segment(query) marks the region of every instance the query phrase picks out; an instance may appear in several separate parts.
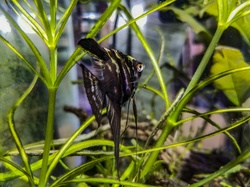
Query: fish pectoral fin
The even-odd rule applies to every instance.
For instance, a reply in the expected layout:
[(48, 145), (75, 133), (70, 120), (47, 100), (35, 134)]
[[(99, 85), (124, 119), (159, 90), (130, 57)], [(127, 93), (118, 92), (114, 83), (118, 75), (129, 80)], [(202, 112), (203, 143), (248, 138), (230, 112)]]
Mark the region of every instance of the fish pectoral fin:
[(121, 114), (121, 107), (120, 103), (116, 102), (114, 102), (107, 96), (106, 95), (107, 109), (107, 117), (108, 117), (111, 128), (113, 138), (114, 142), (114, 153), (116, 162), (116, 166), (118, 174), (119, 177), (119, 160), (120, 136), (120, 132)]
[(104, 96), (100, 87), (100, 83), (99, 81), (92, 72), (87, 69), (84, 65), (81, 65), (83, 71), (84, 81), (84, 86), (86, 91), (87, 97), (91, 106), (93, 114), (95, 115), (98, 126), (100, 126), (102, 117), (102, 113), (104, 98)]
[(106, 61), (110, 59), (105, 49), (106, 48), (101, 47), (93, 38), (85, 38), (81, 39), (78, 43), (78, 45), (79, 45), (88, 53), (92, 56), (99, 59)]

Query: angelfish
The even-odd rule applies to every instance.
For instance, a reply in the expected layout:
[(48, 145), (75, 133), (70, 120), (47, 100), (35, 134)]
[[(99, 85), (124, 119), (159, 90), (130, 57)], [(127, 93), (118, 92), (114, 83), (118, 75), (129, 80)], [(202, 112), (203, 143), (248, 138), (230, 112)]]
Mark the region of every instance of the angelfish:
[(115, 148), (114, 147), (114, 152), (116, 163), (116, 168), (119, 176), (119, 154), (120, 134), (121, 112), (121, 108), (124, 103), (130, 99), (133, 98), (138, 85), (138, 80), (143, 72), (144, 66), (143, 64), (132, 57), (124, 54), (118, 50), (112, 49), (108, 49), (100, 46), (94, 39), (90, 38), (84, 38), (77, 43), (92, 57), (92, 70), (88, 69), (82, 62), (80, 65), (83, 72), (84, 86), (86, 91), (87, 97), (91, 106), (93, 113), (99, 126), (100, 126), (102, 117), (101, 113), (103, 108), (107, 108), (107, 116), (110, 124)]

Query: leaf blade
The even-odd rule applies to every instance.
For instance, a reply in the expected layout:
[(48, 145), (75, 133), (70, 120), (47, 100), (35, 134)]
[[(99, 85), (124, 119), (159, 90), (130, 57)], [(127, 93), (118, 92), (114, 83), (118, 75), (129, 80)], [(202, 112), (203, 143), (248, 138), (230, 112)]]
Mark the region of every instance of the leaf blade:
[[(250, 92), (249, 88), (250, 84), (250, 79), (246, 74), (250, 73), (250, 71), (246, 71), (242, 72), (234, 73), (216, 80), (214, 84), (217, 89), (222, 90), (227, 97), (231, 102), (237, 106), (239, 106), (250, 96)], [(245, 62), (245, 61), (243, 56), (239, 49), (232, 48), (223, 46), (219, 46), (218, 48), (217, 46), (215, 53), (213, 57), (213, 64), (210, 71), (212, 75), (217, 74), (218, 74), (227, 70), (241, 68), (250, 66)]]

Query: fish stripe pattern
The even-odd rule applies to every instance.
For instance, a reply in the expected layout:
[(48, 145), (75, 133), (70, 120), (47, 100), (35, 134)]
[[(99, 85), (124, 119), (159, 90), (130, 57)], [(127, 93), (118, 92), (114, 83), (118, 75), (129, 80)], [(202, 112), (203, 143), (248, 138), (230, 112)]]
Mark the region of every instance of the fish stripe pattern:
[(84, 63), (80, 63), (83, 73), (84, 85), (88, 99), (92, 109), (92, 111), (96, 118), (97, 123), (100, 127), (102, 116), (101, 112), (103, 108), (107, 108), (107, 116), (110, 124), (114, 142), (114, 153), (116, 161), (116, 166), (119, 178), (119, 146), (120, 142), (121, 110), (122, 105), (127, 101), (132, 98), (133, 98), (138, 85), (138, 81), (144, 68), (143, 64), (132, 57), (124, 54), (117, 50), (113, 49), (108, 49), (100, 46), (94, 39), (90, 38), (83, 38), (78, 43), (89, 55), (93, 57), (92, 64), (92, 69), (88, 69)]

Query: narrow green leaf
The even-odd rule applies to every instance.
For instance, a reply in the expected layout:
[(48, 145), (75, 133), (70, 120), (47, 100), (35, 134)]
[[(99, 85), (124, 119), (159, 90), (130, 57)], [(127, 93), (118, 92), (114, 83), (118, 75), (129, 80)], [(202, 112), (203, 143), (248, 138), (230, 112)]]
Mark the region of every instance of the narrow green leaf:
[(241, 17), (242, 14), (244, 14), (244, 10), (250, 5), (250, 1), (247, 1), (243, 3), (236, 7), (234, 10), (232, 9), (229, 16), (228, 17), (227, 23), (233, 22), (235, 21), (240, 17)]
[(66, 151), (67, 153), (67, 151), (72, 144), (73, 142), (82, 131), (86, 128), (87, 128), (87, 126), (96, 118), (93, 116), (89, 118), (68, 140), (55, 155), (55, 157), (48, 168), (45, 178), (45, 180), (46, 182), (49, 178), (51, 174), (51, 173), (54, 169), (59, 161), (63, 156)]
[(98, 20), (96, 23), (87, 35), (86, 38), (94, 37), (100, 30), (105, 24), (113, 13), (117, 8), (119, 5), (121, 1), (122, 0), (114, 0), (116, 1), (111, 1), (111, 4), (109, 6)]
[(59, 73), (54, 84), (55, 86), (59, 86), (59, 85), (68, 72), (77, 62), (78, 61), (83, 57), (85, 53), (83, 53), (82, 47), (78, 46), (77, 47), (70, 57), (69, 58), (65, 65), (64, 65), (62, 69)]
[[(116, 0), (118, 1), (113, 1), (98, 20), (86, 37), (93, 37), (99, 32), (103, 25), (107, 22), (109, 18), (118, 6), (120, 4), (120, 0)], [(85, 53), (82, 52), (82, 48), (78, 46), (74, 52), (70, 57), (66, 63), (63, 67), (57, 78), (55, 82), (55, 85), (59, 85), (62, 80), (67, 73), (75, 64), (75, 63), (83, 57)], [(72, 12), (72, 8), (75, 2), (72, 1), (71, 3), (71, 7), (69, 7), (65, 13), (65, 14), (61, 19), (58, 24), (62, 23), (61, 24), (61, 26), (62, 28), (59, 28), (57, 36), (58, 37), (60, 36), (60, 32), (62, 32), (62, 29), (68, 18), (66, 14), (68, 14), (71, 10)]]
[[(13, 11), (28, 24), (39, 37), (42, 38), (45, 43), (47, 43), (47, 39), (46, 34), (44, 30), (41, 26), (31, 14), (22, 6), (21, 6), (20, 2), (13, 2), (15, 3), (14, 6), (11, 4), (10, 5)], [(33, 14), (39, 18), (37, 13), (29, 3), (26, 3), (29, 8), (31, 9), (32, 13)]]
[(53, 40), (52, 38), (51, 27), (47, 16), (42, 2), (41, 0), (35, 0), (34, 2), (39, 14), (39, 16), (41, 19), (41, 21), (44, 26), (46, 35), (47, 35), (48, 39), (48, 41), (52, 41)]
[[(170, 104), (164, 79), (158, 63), (156, 58), (149, 44), (146, 39), (143, 35), (140, 29), (136, 23), (137, 22), (132, 22), (131, 25), (131, 27), (134, 31), (136, 35), (139, 39), (148, 55), (151, 60), (153, 66), (158, 79), (159, 83), (161, 87), (163, 97), (166, 104), (166, 108), (167, 108), (171, 105)], [(134, 20), (132, 16), (128, 10), (127, 9), (127, 8), (121, 5), (119, 7), (126, 15), (129, 21), (130, 20)]]
[[(31, 181), (33, 181), (32, 177), (22, 168), (13, 162), (1, 156), (0, 155), (0, 160), (4, 162), (4, 163), (9, 165), (14, 168), (20, 172), (24, 175), (28, 177), (27, 178)], [(0, 181), (5, 182), (3, 181), (7, 181), (5, 177), (4, 176), (6, 175), (1, 175), (0, 177)]]
[(31, 184), (34, 183), (33, 180), (33, 175), (30, 165), (28, 157), (25, 151), (22, 143), (16, 131), (14, 120), (14, 115), (15, 111), (30, 93), (33, 89), (37, 81), (38, 77), (36, 75), (30, 85), (20, 98), (18, 99), (14, 105), (9, 111), (7, 116), (8, 118), (8, 123), (11, 134), (14, 141), (19, 152), (27, 172), (30, 176), (30, 182)]
[(51, 82), (50, 81), (49, 73), (45, 62), (40, 52), (35, 45), (28, 36), (20, 27), (12, 17), (0, 6), (0, 10), (3, 12), (6, 17), (10, 22), (17, 30), (26, 42), (34, 54), (37, 60), (42, 73), (47, 83)]
[(164, 100), (165, 99), (162, 93), (157, 89), (148, 85), (143, 85), (142, 88), (143, 88), (150, 91), (155, 94), (162, 98)]
[(78, 183), (82, 183), (85, 182), (89, 184), (93, 184), (90, 186), (96, 186), (96, 184), (102, 184), (101, 186), (109, 184), (113, 184), (113, 186), (117, 186), (115, 185), (122, 186), (139, 187), (154, 187), (156, 186), (145, 184), (139, 183), (127, 181), (119, 181), (118, 179), (100, 178), (96, 178), (84, 177), (86, 178), (82, 178), (70, 180), (57, 186), (70, 186), (70, 184)]
[(46, 81), (38, 71), (34, 69), (32, 65), (28, 61), (13, 45), (3, 37), (0, 34), (0, 40), (2, 40), (5, 44), (7, 46), (22, 60), (23, 60), (26, 65), (30, 68), (32, 72), (38, 76), (44, 83), (45, 85), (47, 84)]
[(224, 174), (232, 168), (236, 166), (250, 157), (250, 151), (249, 149), (247, 150), (243, 153), (234, 159), (224, 166), (222, 167), (218, 170), (204, 179), (200, 181), (189, 186), (190, 187), (192, 187), (205, 186), (203, 185), (209, 182), (213, 179)]
[(52, 35), (55, 36), (56, 28), (56, 21), (57, 17), (56, 19), (57, 14), (58, 2), (54, 0), (50, 1), (49, 8), (50, 6), (50, 17), (49, 22), (51, 29)]
[(69, 5), (68, 7), (61, 17), (57, 24), (55, 29), (57, 32), (55, 37), (55, 41), (57, 44), (57, 42), (61, 36), (62, 32), (63, 32), (67, 22), (72, 13), (72, 12), (74, 9), (78, 1), (76, 0), (71, 0)]
[(187, 23), (188, 23), (193, 30), (196, 34), (203, 32), (204, 33), (208, 36), (210, 37), (208, 38), (212, 38), (212, 36), (210, 32), (199, 22), (192, 16), (189, 14), (185, 12), (185, 10), (180, 9), (173, 7), (168, 7), (165, 9), (170, 10), (172, 10), (182, 22)]
[(244, 17), (239, 19), (231, 25), (233, 27), (237, 29), (240, 33), (243, 38), (244, 41), (249, 45), (250, 45), (250, 34), (249, 30), (250, 20), (250, 15), (246, 15), (248, 16), (244, 16)]
[(231, 13), (235, 7), (237, 2), (237, 0), (230, 0), (232, 1), (224, 0), (217, 0), (218, 12), (219, 12), (218, 17), (218, 25), (225, 26), (228, 22), (227, 23), (228, 19), (228, 18)]

